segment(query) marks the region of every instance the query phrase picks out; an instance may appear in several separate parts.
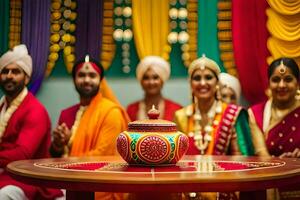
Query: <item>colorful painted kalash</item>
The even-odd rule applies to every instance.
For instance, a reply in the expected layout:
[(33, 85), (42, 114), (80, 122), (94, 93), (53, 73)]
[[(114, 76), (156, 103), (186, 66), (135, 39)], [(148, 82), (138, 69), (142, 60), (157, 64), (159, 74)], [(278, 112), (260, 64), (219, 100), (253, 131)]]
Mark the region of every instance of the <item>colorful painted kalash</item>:
[(153, 107), (148, 113), (149, 119), (135, 121), (128, 124), (128, 131), (124, 131), (118, 136), (117, 143), (117, 147), (118, 151), (124, 160), (130, 164), (139, 165), (155, 165), (176, 164), (182, 157), (188, 149), (188, 137), (181, 132), (177, 131), (176, 124), (172, 122), (165, 120), (158, 119), (160, 112)]

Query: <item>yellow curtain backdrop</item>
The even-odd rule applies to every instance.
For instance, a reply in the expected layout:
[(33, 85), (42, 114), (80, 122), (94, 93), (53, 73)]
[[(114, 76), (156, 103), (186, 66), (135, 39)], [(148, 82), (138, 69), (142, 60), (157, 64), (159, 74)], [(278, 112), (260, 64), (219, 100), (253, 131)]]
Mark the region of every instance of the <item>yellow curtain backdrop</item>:
[(300, 13), (297, 15), (280, 15), (276, 13), (273, 9), (268, 9), (267, 12), (269, 19), (267, 23), (267, 26), (270, 32), (274, 37), (287, 41), (292, 41), (299, 40), (300, 38)]
[(300, 0), (267, 0), (270, 6), (270, 7), (266, 12), (268, 17), (267, 26), (270, 33), (270, 36), (267, 43), (267, 46), (272, 56), (268, 58), (268, 63), (270, 63), (275, 59), (282, 57), (287, 57), (294, 58), (297, 62), (299, 66), (300, 62)]
[(300, 57), (300, 43), (298, 42), (299, 43), (292, 41), (284, 41), (273, 37), (268, 40), (268, 48), (274, 50), (271, 52), (273, 52), (272, 56), (276, 58), (278, 58), (282, 56), (286, 56), (289, 57), (289, 55), (293, 55), (293, 57)]
[(146, 56), (151, 55), (155, 55), (163, 57), (167, 60), (169, 59), (170, 47), (168, 43), (167, 38), (169, 31), (169, 19), (168, 15), (169, 9), (169, 0), (132, 0), (132, 5), (133, 13), (132, 17), (133, 21), (133, 28), (134, 38), (138, 55), (140, 59), (144, 58)]
[(300, 10), (300, 5), (299, 0), (268, 0), (268, 4), (271, 5), (269, 6), (278, 12), (284, 15), (290, 15), (299, 14)]

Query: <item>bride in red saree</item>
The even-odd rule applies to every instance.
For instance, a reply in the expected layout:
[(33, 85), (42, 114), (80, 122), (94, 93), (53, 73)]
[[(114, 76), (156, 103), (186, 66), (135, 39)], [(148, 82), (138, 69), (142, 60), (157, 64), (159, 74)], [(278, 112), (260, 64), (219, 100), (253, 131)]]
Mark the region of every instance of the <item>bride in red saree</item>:
[[(266, 101), (253, 106), (248, 110), (250, 127), (252, 134), (256, 155), (261, 156), (293, 157), (298, 159), (300, 156), (300, 123), (299, 74), (299, 68), (297, 64), (293, 59), (287, 58), (280, 58), (273, 61), (268, 70), (269, 88), (271, 93), (270, 98)], [(280, 199), (300, 199), (300, 187), (295, 187), (299, 191), (286, 191), (280, 188)]]

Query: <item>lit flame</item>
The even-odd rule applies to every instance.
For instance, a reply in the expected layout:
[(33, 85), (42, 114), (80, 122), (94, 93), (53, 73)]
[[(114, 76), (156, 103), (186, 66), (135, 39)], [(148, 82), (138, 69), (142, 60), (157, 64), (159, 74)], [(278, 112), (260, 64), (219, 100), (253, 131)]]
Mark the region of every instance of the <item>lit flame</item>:
[(89, 61), (89, 55), (86, 55), (85, 58), (85, 62), (88, 63)]

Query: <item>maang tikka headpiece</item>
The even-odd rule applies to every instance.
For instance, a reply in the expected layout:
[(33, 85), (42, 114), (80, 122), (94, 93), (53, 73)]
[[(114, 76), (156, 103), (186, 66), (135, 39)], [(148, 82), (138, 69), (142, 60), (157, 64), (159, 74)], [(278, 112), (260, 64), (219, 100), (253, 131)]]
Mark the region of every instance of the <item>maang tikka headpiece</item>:
[[(201, 70), (205, 70), (205, 64), (206, 63), (202, 62), (200, 68)], [(202, 58), (205, 58), (206, 57), (205, 54), (202, 54)]]
[(191, 63), (189, 67), (188, 72), (190, 76), (193, 74), (194, 70), (198, 69), (202, 70), (209, 69), (213, 71), (216, 75), (217, 76), (221, 73), (220, 69), (217, 63), (211, 59), (205, 56), (207, 55), (203, 54), (201, 54), (203, 55), (199, 58), (195, 60)]
[(86, 63), (89, 62), (89, 57), (88, 53), (85, 57), (85, 61)]
[(86, 68), (90, 65), (90, 59), (88, 53), (85, 57), (85, 61), (83, 66)]
[(279, 73), (281, 74), (285, 74), (286, 73), (286, 69), (287, 67), (283, 64), (283, 60), (281, 60), (279, 68)]

